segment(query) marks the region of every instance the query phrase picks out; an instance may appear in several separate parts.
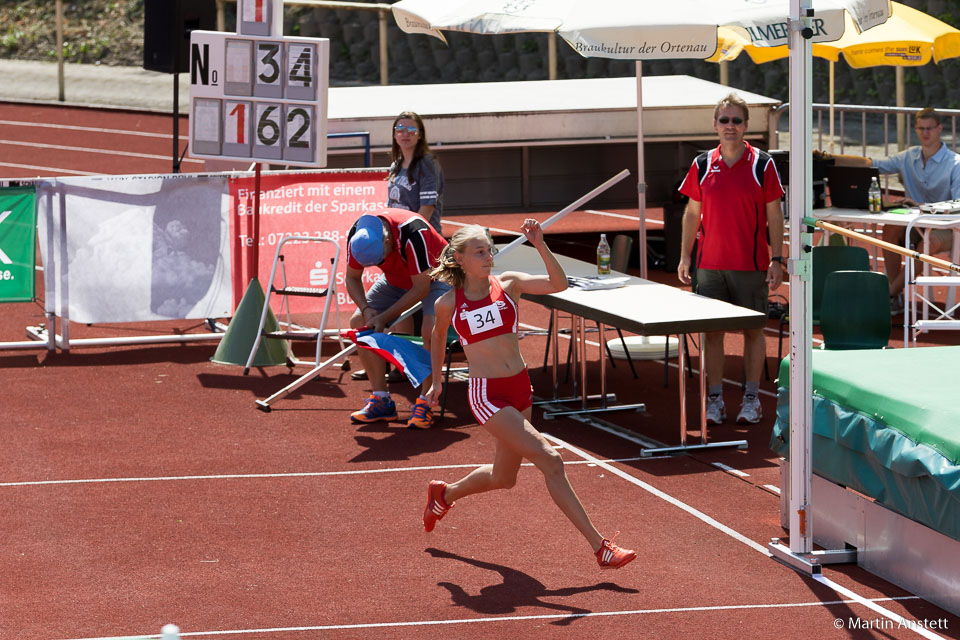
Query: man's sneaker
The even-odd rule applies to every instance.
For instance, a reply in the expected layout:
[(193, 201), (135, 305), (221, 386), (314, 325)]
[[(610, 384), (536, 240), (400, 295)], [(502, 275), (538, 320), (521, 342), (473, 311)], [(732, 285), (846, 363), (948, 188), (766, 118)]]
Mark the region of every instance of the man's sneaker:
[(367, 400), (365, 405), (362, 409), (351, 414), (351, 421), (355, 423), (369, 423), (379, 421), (385, 421), (396, 420), (398, 417), (394, 401), (388, 397), (381, 397), (374, 395), (370, 395)]
[(428, 429), (432, 427), (434, 422), (432, 411), (428, 403), (421, 398), (418, 398), (414, 406), (409, 420), (407, 426), (413, 429)]
[(449, 509), (453, 507), (455, 503), (447, 504), (443, 496), (448, 483), (434, 480), (429, 483), (427, 501), (422, 520), (425, 531), (429, 533), (433, 530), (437, 522), (445, 516)]
[(599, 565), (602, 570), (615, 569), (621, 568), (636, 558), (636, 554), (633, 550), (621, 548), (613, 543), (613, 541), (619, 533), (618, 531), (611, 540), (604, 539), (595, 554)]
[(708, 395), (707, 405), (706, 420), (708, 424), (720, 425), (727, 417), (722, 396), (718, 394)]
[(891, 312), (891, 316), (895, 316), (904, 313), (904, 297), (902, 293), (895, 296), (891, 296), (890, 300)]
[(745, 423), (756, 424), (762, 419), (762, 411), (758, 397), (752, 394), (744, 395), (741, 405), (741, 409), (737, 418), (737, 423), (743, 424)]

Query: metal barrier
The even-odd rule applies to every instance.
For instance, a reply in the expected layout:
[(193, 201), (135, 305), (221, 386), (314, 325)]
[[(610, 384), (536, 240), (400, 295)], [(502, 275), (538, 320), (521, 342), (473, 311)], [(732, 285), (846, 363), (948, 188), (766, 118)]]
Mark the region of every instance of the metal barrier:
[[(890, 117), (906, 118), (920, 112), (921, 108), (856, 105), (833, 105), (814, 102), (812, 106), (814, 114), (816, 146), (821, 149), (828, 148), (835, 142), (839, 143), (839, 153), (844, 153), (847, 143), (845, 128), (848, 114), (859, 114), (861, 155), (868, 156), (867, 149), (879, 145), (868, 145), (867, 135), (869, 126), (867, 114), (882, 116), (883, 142), (881, 154), (885, 157), (901, 149), (899, 143), (896, 150), (891, 150)], [(958, 150), (957, 119), (960, 115), (960, 110), (936, 108), (937, 113), (944, 119), (944, 138), (949, 140), (948, 144), (955, 152)], [(789, 102), (773, 108), (769, 121), (770, 138), (774, 140), (778, 132), (781, 116), (789, 107)], [(839, 132), (831, 134), (829, 126), (824, 126), (825, 114), (829, 120), (831, 110), (839, 116)], [(915, 143), (911, 138), (912, 127), (907, 127), (903, 149)]]
[(370, 139), (370, 132), (347, 132), (343, 133), (327, 133), (327, 139), (336, 138), (344, 138), (357, 137), (362, 138), (364, 150), (364, 167), (368, 167), (372, 166), (372, 161)]
[[(912, 136), (913, 127), (905, 127), (904, 143), (894, 143), (890, 134), (890, 122), (893, 115), (898, 121), (905, 120), (919, 112), (922, 108), (857, 105), (835, 105), (814, 103), (812, 107), (814, 116), (814, 129), (811, 133), (815, 141), (814, 147), (834, 153), (845, 154), (848, 146), (859, 147), (858, 155), (874, 158), (888, 157), (914, 144), (919, 144)], [(944, 133), (942, 138), (953, 151), (958, 151), (957, 120), (960, 115), (960, 109), (935, 109), (944, 121)], [(789, 103), (785, 103), (771, 109), (768, 124), (769, 139), (778, 140), (780, 118), (789, 108)], [(859, 146), (855, 140), (848, 139), (845, 126), (850, 115), (858, 115), (860, 134)], [(868, 140), (868, 133), (882, 126), (882, 144), (871, 144)], [(839, 115), (839, 132), (831, 132), (832, 122), (825, 125), (824, 120), (831, 120), (834, 113)], [(890, 193), (891, 189), (891, 175), (884, 175), (882, 179), (884, 192)], [(900, 188), (898, 178), (894, 175), (894, 191)]]

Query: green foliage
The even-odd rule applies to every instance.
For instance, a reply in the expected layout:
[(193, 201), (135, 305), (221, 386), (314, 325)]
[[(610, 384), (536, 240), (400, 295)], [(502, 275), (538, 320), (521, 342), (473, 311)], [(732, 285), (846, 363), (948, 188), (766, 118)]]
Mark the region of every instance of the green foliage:
[[(63, 1), (63, 49), (64, 59), (71, 62), (91, 62), (140, 66), (142, 59), (144, 0), (84, 0), (80, 2)], [(51, 0), (22, 0), (18, 2), (0, 2), (0, 55), (26, 60), (47, 60), (56, 58), (56, 34), (55, 3)]]

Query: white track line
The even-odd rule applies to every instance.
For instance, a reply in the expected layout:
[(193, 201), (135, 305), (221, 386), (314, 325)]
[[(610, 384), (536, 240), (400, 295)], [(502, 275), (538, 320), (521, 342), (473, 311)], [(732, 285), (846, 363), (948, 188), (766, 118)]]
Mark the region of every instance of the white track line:
[(904, 629), (912, 631), (923, 637), (938, 640), (943, 640), (942, 636), (932, 632), (916, 622), (907, 619), (881, 606), (875, 602), (860, 596), (851, 590), (821, 575), (812, 577), (826, 586), (832, 589), (839, 594), (847, 597), (870, 609), (896, 623), (898, 629)]
[[(30, 142), (6, 140), (0, 139), (0, 144), (5, 145), (26, 147), (32, 149), (40, 148), (67, 151), (73, 151), (89, 153), (95, 153), (116, 156), (162, 160), (170, 160), (170, 155), (144, 154), (142, 153), (108, 150), (85, 147), (81, 147)], [(203, 164), (203, 161), (185, 159), (182, 164)]]
[[(542, 433), (550, 442), (561, 444), (569, 451), (582, 459), (587, 460), (645, 490), (688, 513), (767, 557), (771, 557), (771, 553), (768, 549), (700, 511), (631, 475), (549, 434)], [(927, 638), (942, 638), (921, 626), (916, 626), (901, 616), (889, 610), (822, 576), (814, 577), (824, 585), (880, 614), (896, 623), (899, 628), (905, 628)]]
[[(219, 480), (248, 479), (272, 479), (325, 477), (407, 472), (450, 469), (474, 469), (487, 463), (477, 464), (443, 465), (336, 471), (247, 474), (188, 475), (180, 476), (136, 477), (102, 478), (8, 482), (0, 482), (0, 488), (39, 486), (152, 482), (171, 481)], [(630, 457), (611, 460), (611, 462), (631, 462), (645, 460), (650, 458)], [(566, 464), (593, 465), (588, 461), (573, 461)], [(522, 466), (533, 467), (532, 463), (523, 463)]]
[[(99, 133), (145, 137), (164, 139), (172, 139), (172, 133), (158, 133), (115, 129), (74, 125), (12, 121), (4, 120), (0, 120), (0, 125), (8, 125), (22, 127), (49, 128), (59, 130), (79, 131)], [(182, 141), (188, 140), (188, 135), (182, 135), (178, 137)]]
[(639, 217), (635, 215), (628, 215), (589, 209), (587, 209), (583, 212), (590, 214), (602, 216), (618, 218), (630, 220), (639, 223)]
[(712, 465), (726, 472), (734, 475), (740, 477), (749, 477), (750, 474), (740, 470), (736, 469), (725, 464), (720, 462), (713, 462)]
[(547, 433), (542, 434), (552, 443), (561, 444), (571, 453), (600, 467), (620, 477), (693, 516), (762, 554), (770, 557), (771, 553), (766, 547), (750, 539), (706, 514), (630, 474), (575, 447)]
[[(512, 621), (549, 620), (623, 616), (631, 616), (682, 613), (697, 613), (715, 611), (733, 611), (822, 607), (860, 603), (858, 599), (851, 600), (817, 601), (798, 603), (775, 603), (736, 605), (724, 605), (592, 612), (580, 614), (554, 614), (519, 616), (502, 616), (446, 620), (404, 621), (358, 624), (284, 627), (214, 631), (180, 632), (180, 637), (209, 637), (291, 632), (344, 630), (470, 624)], [(160, 638), (159, 634), (135, 635), (99, 637), (95, 638), (75, 638), (70, 640), (137, 640), (151, 638)], [(918, 599), (915, 595), (874, 599), (869, 602), (909, 600)]]
[(13, 168), (52, 172), (56, 173), (59, 175), (66, 173), (78, 175), (103, 175), (99, 173), (80, 171), (66, 169), (32, 165), (10, 163), (0, 162), (0, 166)]
[[(639, 225), (639, 216), (620, 214), (589, 209), (584, 211), (589, 214), (626, 219), (637, 222)], [(645, 223), (648, 223), (661, 226), (665, 223), (661, 220), (653, 219), (649, 218), (645, 218)]]

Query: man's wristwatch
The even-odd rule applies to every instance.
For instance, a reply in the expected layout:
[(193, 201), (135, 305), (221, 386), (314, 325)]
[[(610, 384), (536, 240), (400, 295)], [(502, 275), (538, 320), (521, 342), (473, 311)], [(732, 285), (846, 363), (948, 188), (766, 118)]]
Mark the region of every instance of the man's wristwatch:
[(774, 256), (770, 258), (770, 260), (771, 264), (775, 262), (779, 263), (785, 270), (786, 266), (786, 259), (781, 256)]

